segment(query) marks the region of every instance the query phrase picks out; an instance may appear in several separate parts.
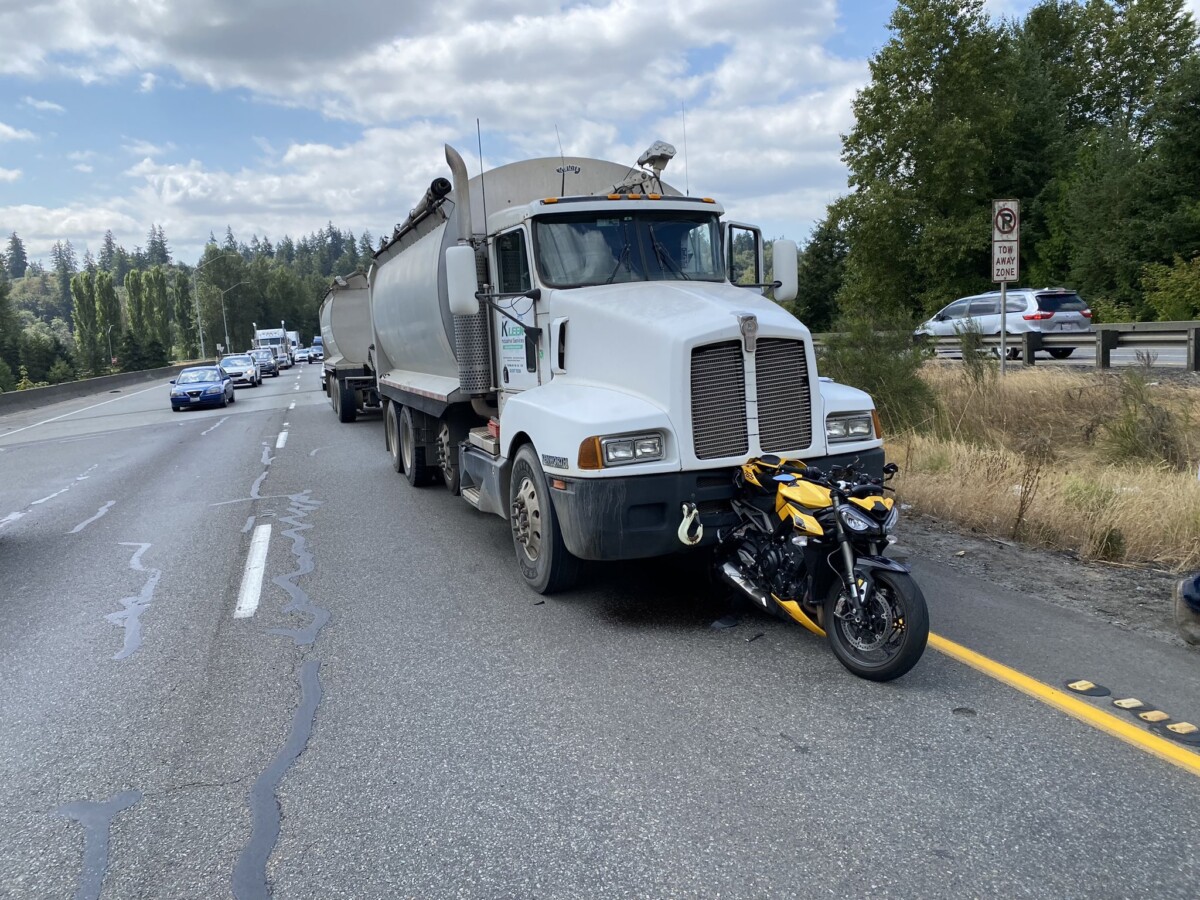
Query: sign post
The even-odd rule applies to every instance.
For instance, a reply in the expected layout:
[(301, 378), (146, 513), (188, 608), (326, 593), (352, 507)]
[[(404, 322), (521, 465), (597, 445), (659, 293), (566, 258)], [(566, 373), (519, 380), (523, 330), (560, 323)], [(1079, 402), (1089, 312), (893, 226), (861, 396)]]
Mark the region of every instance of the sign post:
[(1006, 374), (1006, 365), (1008, 353), (1007, 316), (1007, 283), (1019, 281), (1019, 244), (1020, 224), (1019, 199), (993, 200), (992, 231), (992, 280), (1001, 284), (1000, 292), (1001, 342), (1000, 351), (1002, 375)]

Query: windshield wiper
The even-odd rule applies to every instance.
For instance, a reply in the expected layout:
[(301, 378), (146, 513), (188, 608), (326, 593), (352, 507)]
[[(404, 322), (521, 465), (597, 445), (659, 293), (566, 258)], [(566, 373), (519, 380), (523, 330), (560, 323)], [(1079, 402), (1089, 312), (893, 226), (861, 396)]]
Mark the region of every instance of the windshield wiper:
[(657, 238), (653, 225), (648, 225), (647, 228), (651, 239), (652, 247), (661, 268), (665, 270), (673, 270), (685, 280), (691, 280), (689, 276), (683, 271), (680, 265), (669, 253)]
[(604, 283), (611, 284), (623, 264), (626, 264), (630, 254), (630, 244), (627, 238), (625, 243), (616, 261), (616, 264), (610, 275)]

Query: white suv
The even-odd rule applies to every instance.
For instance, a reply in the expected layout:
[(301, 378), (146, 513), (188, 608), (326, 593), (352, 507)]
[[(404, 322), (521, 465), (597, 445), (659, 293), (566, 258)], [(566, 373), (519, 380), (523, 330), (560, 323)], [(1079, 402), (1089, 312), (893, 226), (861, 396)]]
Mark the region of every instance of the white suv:
[[(1046, 333), (1091, 333), (1091, 310), (1075, 291), (1062, 288), (1031, 289), (1027, 288), (1008, 288), (1007, 293), (1007, 333), (1012, 336), (1035, 331)], [(1000, 291), (993, 291), (955, 300), (918, 327), (914, 332), (916, 336), (954, 336), (968, 329), (968, 322), (983, 336), (1000, 335)], [(1070, 356), (1075, 347), (1055, 347), (1046, 349), (1053, 358), (1062, 359)], [(1009, 346), (1009, 358), (1018, 358), (1021, 352), (1019, 346)]]

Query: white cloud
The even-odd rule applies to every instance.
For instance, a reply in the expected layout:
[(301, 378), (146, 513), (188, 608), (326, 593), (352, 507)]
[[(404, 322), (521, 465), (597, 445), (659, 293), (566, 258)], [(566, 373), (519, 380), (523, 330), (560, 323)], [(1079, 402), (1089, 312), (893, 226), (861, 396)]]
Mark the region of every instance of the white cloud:
[(67, 158), (72, 161), (83, 162), (95, 158), (96, 154), (95, 151), (89, 150), (84, 151), (72, 151), (67, 154)]
[(59, 104), (46, 100), (40, 100), (29, 96), (22, 97), (22, 104), (38, 111), (47, 112), (63, 113), (67, 110)]
[(19, 169), (9, 169), (0, 167), (0, 182), (14, 182), (20, 179), (22, 175), (22, 171)]
[(122, 149), (131, 155), (143, 157), (153, 157), (162, 155), (176, 149), (172, 141), (160, 145), (140, 139), (130, 139), (129, 143), (123, 145)]
[(52, 208), (30, 205), (0, 206), (0, 221), (17, 223), (16, 231), (20, 234), (30, 256), (34, 258), (46, 258), (55, 241), (69, 239), (81, 254), (88, 242), (98, 240), (107, 229), (112, 229), (118, 241), (131, 248), (144, 241), (147, 228), (140, 221), (113, 205), (74, 205)]
[(153, 91), (157, 81), (157, 76), (153, 73), (145, 73), (140, 80), (139, 85), (139, 91), (143, 93), (148, 93)]
[(83, 163), (79, 163), (73, 166), (74, 170), (78, 171), (82, 173), (91, 173), (94, 171), (94, 167), (92, 165)]
[(0, 141), (34, 140), (35, 136), (32, 132), (22, 129), (18, 129), (8, 125), (0, 121)]

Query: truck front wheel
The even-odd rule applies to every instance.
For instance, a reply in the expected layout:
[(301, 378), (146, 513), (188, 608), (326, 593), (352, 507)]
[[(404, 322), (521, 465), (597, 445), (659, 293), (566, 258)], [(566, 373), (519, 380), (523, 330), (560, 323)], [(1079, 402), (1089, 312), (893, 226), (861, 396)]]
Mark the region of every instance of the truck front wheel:
[(513, 465), (510, 489), (510, 521), (518, 564), (525, 580), (537, 593), (546, 594), (568, 589), (576, 582), (581, 562), (566, 547), (553, 505), (547, 481), (536, 453), (529, 443), (518, 449)]

